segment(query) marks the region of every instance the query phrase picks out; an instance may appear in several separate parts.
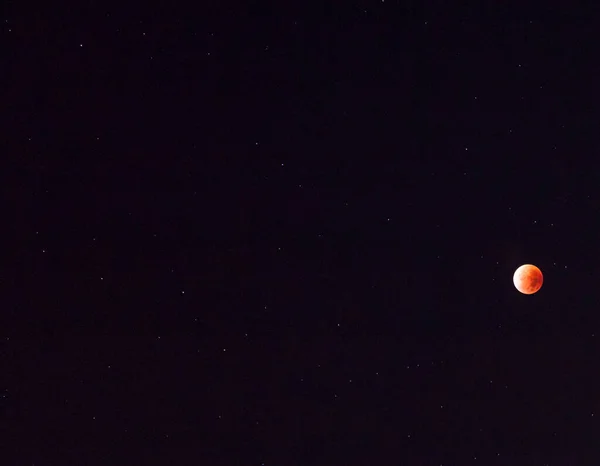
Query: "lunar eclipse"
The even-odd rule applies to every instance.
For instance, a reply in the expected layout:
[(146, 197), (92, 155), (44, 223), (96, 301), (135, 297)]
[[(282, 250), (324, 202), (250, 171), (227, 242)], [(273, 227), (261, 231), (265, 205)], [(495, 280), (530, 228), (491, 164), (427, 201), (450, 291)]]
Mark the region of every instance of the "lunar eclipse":
[(515, 271), (513, 278), (514, 285), (519, 292), (528, 295), (536, 293), (542, 287), (543, 281), (543, 275), (540, 269), (534, 265), (528, 264), (524, 264)]

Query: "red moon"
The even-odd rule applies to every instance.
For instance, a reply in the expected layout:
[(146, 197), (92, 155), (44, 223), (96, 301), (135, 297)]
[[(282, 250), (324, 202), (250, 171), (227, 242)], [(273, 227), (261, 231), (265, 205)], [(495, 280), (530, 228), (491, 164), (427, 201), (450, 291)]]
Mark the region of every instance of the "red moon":
[(513, 278), (514, 285), (519, 292), (528, 295), (536, 293), (542, 287), (543, 281), (543, 274), (539, 268), (530, 264), (524, 264), (515, 271)]

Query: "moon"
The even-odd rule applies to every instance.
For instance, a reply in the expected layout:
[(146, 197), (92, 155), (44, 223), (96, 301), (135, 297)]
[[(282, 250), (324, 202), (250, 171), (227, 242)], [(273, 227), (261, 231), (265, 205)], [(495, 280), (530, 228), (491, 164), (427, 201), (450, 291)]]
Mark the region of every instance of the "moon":
[(543, 281), (543, 275), (540, 269), (534, 265), (528, 264), (523, 264), (514, 272), (513, 281), (514, 285), (518, 291), (524, 294), (529, 295), (536, 293), (542, 287)]

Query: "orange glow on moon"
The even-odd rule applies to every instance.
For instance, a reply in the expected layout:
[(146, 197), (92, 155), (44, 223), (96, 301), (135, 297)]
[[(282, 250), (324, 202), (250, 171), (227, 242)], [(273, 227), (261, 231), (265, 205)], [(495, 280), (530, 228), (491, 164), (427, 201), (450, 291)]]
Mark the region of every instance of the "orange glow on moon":
[(513, 278), (514, 285), (519, 292), (528, 295), (536, 293), (542, 287), (543, 281), (543, 274), (539, 268), (530, 264), (524, 264), (515, 271)]

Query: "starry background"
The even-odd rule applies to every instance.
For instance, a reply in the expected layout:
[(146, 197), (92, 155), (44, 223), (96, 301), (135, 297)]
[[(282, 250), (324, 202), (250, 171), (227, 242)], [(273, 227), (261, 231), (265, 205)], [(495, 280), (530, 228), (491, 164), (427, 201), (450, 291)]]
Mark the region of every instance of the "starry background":
[[(7, 465), (205, 464), (210, 465), (585, 465), (599, 458), (600, 418), (598, 248), (599, 229), (597, 25), (582, 12), (558, 11), (545, 15), (495, 10), (487, 4), (471, 11), (387, 0), (318, 7), (266, 6), (205, 2), (195, 10), (176, 7), (106, 5), (87, 1), (66, 11), (34, 9), (12, 2), (2, 11), (2, 197), (6, 204), (2, 261), (0, 448)], [(526, 297), (513, 288), (512, 272), (524, 262), (538, 265), (546, 278), (540, 293)]]

